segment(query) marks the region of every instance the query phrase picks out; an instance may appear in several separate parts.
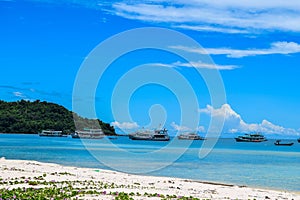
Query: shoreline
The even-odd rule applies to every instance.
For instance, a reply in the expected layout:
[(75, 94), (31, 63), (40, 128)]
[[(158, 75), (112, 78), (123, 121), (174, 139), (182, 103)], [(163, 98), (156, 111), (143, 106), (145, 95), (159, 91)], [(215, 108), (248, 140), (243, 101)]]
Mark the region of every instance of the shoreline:
[[(210, 182), (206, 181), (176, 178), (170, 177), (162, 177), (128, 174), (109, 170), (94, 168), (83, 168), (59, 165), (60, 164), (46, 163), (29, 160), (7, 160), (1, 157), (0, 162), (0, 190), (4, 191), (13, 190), (19, 188), (28, 189), (33, 188), (37, 191), (43, 190), (47, 191), (51, 188), (55, 187), (60, 191), (67, 191), (65, 195), (73, 194), (73, 196), (68, 196), (67, 199), (114, 199), (117, 195), (129, 196), (134, 199), (182, 199), (190, 197), (198, 199), (266, 199), (300, 199), (300, 192), (295, 192), (256, 188), (231, 184)], [(70, 192), (63, 186), (69, 185)]]
[[(222, 186), (233, 187), (237, 187), (244, 188), (242, 187), (257, 189), (265, 190), (278, 191), (282, 191), (290, 193), (300, 194), (300, 191), (284, 189), (279, 188), (265, 187), (243, 184), (228, 182), (215, 181), (213, 180), (199, 179), (185, 178), (173, 176), (161, 175), (140, 174), (132, 174), (120, 171), (102, 168), (101, 167), (97, 168), (93, 167), (79, 166), (64, 164), (62, 164), (58, 162), (46, 162), (28, 159), (21, 160), (19, 159), (7, 159), (4, 157), (0, 157), (0, 163), (2, 159), (13, 161), (22, 161), (35, 162), (45, 164), (51, 164), (60, 166), (65, 167), (75, 168), (82, 169), (89, 169), (93, 170), (96, 169), (109, 172), (116, 173), (126, 174), (135, 176), (148, 177), (167, 178), (171, 178), (183, 180), (185, 182), (192, 182), (211, 185)], [(1, 169), (1, 162), (0, 164), (0, 171)], [(0, 179), (1, 177), (1, 172), (0, 174)]]

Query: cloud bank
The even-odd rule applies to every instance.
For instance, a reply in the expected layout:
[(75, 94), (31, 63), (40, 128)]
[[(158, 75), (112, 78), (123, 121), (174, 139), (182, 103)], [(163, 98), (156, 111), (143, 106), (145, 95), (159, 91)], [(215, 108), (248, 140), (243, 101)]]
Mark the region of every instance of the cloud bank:
[(195, 129), (190, 128), (186, 126), (181, 126), (177, 124), (174, 122), (173, 123), (172, 121), (171, 126), (175, 131), (184, 132), (196, 132), (194, 131), (199, 132), (205, 132), (205, 130), (204, 126), (200, 126)]
[(122, 122), (114, 121), (116, 122), (112, 122), (111, 125), (120, 129), (128, 130), (135, 129), (139, 127), (137, 123), (135, 122)]
[(224, 70), (232, 70), (238, 68), (239, 68), (239, 66), (233, 65), (219, 65), (212, 63), (204, 63), (200, 61), (184, 62), (176, 61), (178, 62), (170, 63), (172, 64), (156, 63), (151, 64), (154, 66), (171, 67), (179, 67), (196, 68), (207, 69)]
[(13, 95), (16, 97), (22, 98), (26, 98), (26, 96), (21, 92), (15, 91), (17, 92), (13, 92)]
[(262, 1), (256, 0), (248, 1), (225, 0), (221, 1), (197, 0), (183, 1), (185, 0), (161, 0), (153, 1), (143, 0), (138, 2), (130, 1), (115, 2), (112, 7), (112, 13), (125, 18), (156, 23), (169, 23), (176, 27), (199, 31), (209, 31), (227, 33), (252, 33), (264, 31), (285, 31), (300, 32), (300, 2), (297, 0), (286, 1), (282, 0), (266, 1)]
[(277, 42), (271, 43), (270, 47), (269, 48), (261, 49), (247, 49), (243, 50), (241, 49), (221, 48), (210, 48), (200, 49), (191, 47), (179, 46), (172, 46), (171, 48), (182, 50), (187, 52), (203, 54), (218, 55), (226, 55), (227, 57), (238, 58), (250, 56), (264, 55), (277, 54), (287, 55), (289, 54), (300, 53), (300, 44), (299, 44), (295, 42), (279, 41)]
[(228, 34), (242, 34), (255, 33), (265, 31), (283, 31), (300, 32), (300, 2), (296, 0), (287, 1), (283, 0), (264, 1), (258, 0), (246, 0), (242, 1), (232, 0), (224, 0), (220, 1), (212, 0), (157, 0), (153, 1), (145, 0), (138, 1), (126, 0), (117, 0), (111, 1), (105, 0), (101, 1), (63, 0), (58, 1), (52, 0), (30, 0), (36, 2), (44, 2), (58, 4), (63, 4), (81, 6), (92, 9), (105, 11), (105, 12), (125, 18), (154, 23), (168, 23), (170, 26), (185, 29), (199, 31), (227, 33)]
[(200, 113), (210, 115), (213, 117), (224, 117), (225, 121), (223, 132), (228, 133), (242, 133), (261, 132), (265, 134), (281, 135), (288, 136), (299, 136), (300, 134), (297, 130), (289, 128), (286, 128), (272, 123), (267, 120), (264, 120), (260, 123), (246, 123), (239, 114), (234, 111), (229, 104), (225, 104), (218, 108), (213, 108), (212, 106), (208, 105), (204, 108), (199, 110)]

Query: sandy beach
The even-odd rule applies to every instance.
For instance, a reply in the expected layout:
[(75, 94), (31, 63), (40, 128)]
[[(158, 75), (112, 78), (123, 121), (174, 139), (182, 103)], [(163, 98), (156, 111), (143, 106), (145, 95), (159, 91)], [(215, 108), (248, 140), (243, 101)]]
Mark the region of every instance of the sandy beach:
[(136, 175), (127, 174), (123, 173), (100, 169), (82, 168), (63, 166), (56, 164), (36, 162), (37, 161), (13, 160), (8, 160), (2, 157), (0, 160), (0, 198), (5, 199), (9, 198), (7, 191), (14, 191), (16, 194), (11, 193), (12, 197), (18, 199), (17, 195), (26, 194), (33, 188), (36, 195), (41, 191), (49, 199), (75, 199), (170, 199), (257, 199), (295, 199), (300, 199), (300, 194), (284, 191), (269, 190), (224, 184), (203, 182), (169, 177), (159, 177)]

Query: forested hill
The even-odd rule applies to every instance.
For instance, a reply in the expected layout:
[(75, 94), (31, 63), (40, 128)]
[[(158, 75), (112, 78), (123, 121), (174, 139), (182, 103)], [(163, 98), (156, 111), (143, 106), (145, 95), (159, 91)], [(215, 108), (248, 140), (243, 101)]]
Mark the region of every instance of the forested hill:
[(75, 131), (75, 127), (74, 118), (76, 121), (76, 130), (82, 130), (85, 128), (96, 128), (100, 125), (106, 135), (115, 135), (114, 127), (110, 126), (110, 124), (102, 122), (101, 120), (95, 120), (83, 118), (61, 106), (57, 104), (37, 100), (33, 102), (23, 100), (15, 102), (6, 102), (0, 100), (0, 133), (37, 133), (43, 130), (61, 130), (68, 134)]

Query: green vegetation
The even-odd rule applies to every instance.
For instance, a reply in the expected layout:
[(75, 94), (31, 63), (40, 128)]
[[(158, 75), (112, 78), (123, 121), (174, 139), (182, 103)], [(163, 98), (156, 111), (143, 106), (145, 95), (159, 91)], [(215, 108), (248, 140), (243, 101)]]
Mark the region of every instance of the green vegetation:
[[(51, 181), (44, 179), (44, 174), (51, 175), (44, 173), (43, 176), (25, 177), (26, 176), (19, 177), (0, 179), (0, 200), (25, 199), (56, 200), (83, 200), (87, 197), (94, 199), (108, 199), (123, 200), (146, 199), (175, 200), (199, 200), (201, 199), (191, 196), (180, 196), (173, 194), (146, 193), (142, 194), (133, 191), (129, 193), (124, 192), (124, 189), (128, 190), (135, 189), (149, 189), (151, 188), (132, 185), (119, 185), (115, 183), (110, 183), (94, 180), (76, 180), (72, 181), (68, 180), (63, 181), (51, 180)], [(211, 200), (206, 198), (200, 200)], [(56, 172), (55, 172), (55, 174), (61, 174)]]
[[(87, 196), (93, 197), (93, 199), (97, 199), (102, 196), (107, 196), (107, 199), (124, 200), (133, 200), (137, 197), (143, 197), (148, 199), (155, 198), (153, 199), (170, 200), (200, 200), (199, 198), (191, 197), (193, 196), (188, 197), (173, 195), (166, 195), (154, 193), (146, 193), (143, 195), (133, 192), (129, 193), (114, 191), (107, 191), (103, 189), (107, 189), (110, 190), (115, 188), (115, 186), (111, 184), (104, 183), (100, 181), (66, 181), (58, 182), (53, 180), (49, 182), (40, 180), (41, 181), (31, 181), (27, 182), (22, 180), (20, 181), (15, 181), (10, 184), (7, 182), (0, 182), (0, 186), (2, 185), (6, 185), (6, 188), (0, 188), (0, 200), (17, 199), (37, 199), (44, 200), (48, 199), (55, 200), (66, 199), (64, 200), (79, 199), (83, 199)], [(7, 190), (7, 186), (10, 185), (18, 186), (18, 184), (22, 184), (23, 187), (15, 187)], [(122, 185), (116, 187), (120, 188), (127, 188)]]
[[(23, 100), (15, 102), (6, 102), (0, 100), (0, 133), (37, 133), (43, 130), (61, 130), (67, 134), (71, 133), (75, 131), (75, 129), (79, 130), (83, 130), (85, 128), (99, 128), (99, 124), (102, 129), (106, 135), (115, 135), (114, 127), (109, 125), (111, 124), (105, 123), (98, 119), (89, 119), (81, 117), (76, 114), (57, 104), (37, 100), (33, 102)], [(74, 127), (76, 122), (76, 128)]]

